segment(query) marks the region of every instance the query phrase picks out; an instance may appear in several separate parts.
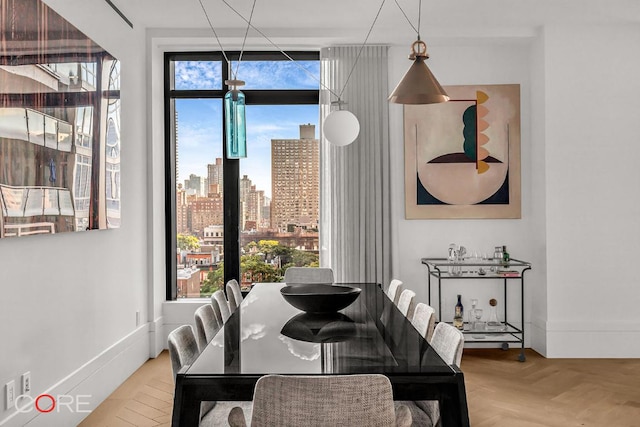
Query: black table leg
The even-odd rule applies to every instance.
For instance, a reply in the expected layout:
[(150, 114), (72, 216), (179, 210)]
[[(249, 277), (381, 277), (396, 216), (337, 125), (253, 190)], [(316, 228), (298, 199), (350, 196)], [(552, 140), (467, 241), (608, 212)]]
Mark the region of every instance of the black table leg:
[(198, 427), (200, 419), (200, 401), (189, 392), (189, 388), (184, 387), (182, 375), (178, 374), (176, 381), (176, 386), (174, 400), (172, 420), (172, 427), (182, 427), (189, 426)]
[(462, 372), (458, 371), (452, 383), (442, 385), (442, 392), (440, 402), (440, 414), (443, 427), (469, 427), (469, 417), (466, 396), (466, 391)]

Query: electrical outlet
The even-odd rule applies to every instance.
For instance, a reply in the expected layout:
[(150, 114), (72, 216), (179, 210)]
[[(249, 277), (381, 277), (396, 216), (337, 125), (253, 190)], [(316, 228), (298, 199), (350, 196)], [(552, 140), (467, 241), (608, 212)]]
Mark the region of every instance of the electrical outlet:
[(23, 373), (21, 378), (22, 386), (22, 394), (26, 395), (30, 394), (31, 388), (31, 384), (30, 371)]
[(15, 403), (15, 383), (13, 380), (7, 383), (6, 382), (5, 392), (6, 402), (5, 408), (6, 406), (6, 410), (12, 409)]

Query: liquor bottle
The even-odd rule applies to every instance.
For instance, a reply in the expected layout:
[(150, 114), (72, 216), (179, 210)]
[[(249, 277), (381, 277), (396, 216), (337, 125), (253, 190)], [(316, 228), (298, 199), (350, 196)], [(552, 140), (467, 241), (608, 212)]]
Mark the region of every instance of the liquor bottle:
[(510, 260), (510, 256), (508, 252), (507, 251), (506, 246), (504, 246), (502, 247), (503, 257), (503, 262), (508, 264)]
[(455, 306), (453, 325), (455, 327), (459, 329), (459, 330), (463, 330), (464, 328), (464, 319), (463, 315), (464, 311), (463, 306), (461, 302), (461, 295), (457, 294), (457, 302)]

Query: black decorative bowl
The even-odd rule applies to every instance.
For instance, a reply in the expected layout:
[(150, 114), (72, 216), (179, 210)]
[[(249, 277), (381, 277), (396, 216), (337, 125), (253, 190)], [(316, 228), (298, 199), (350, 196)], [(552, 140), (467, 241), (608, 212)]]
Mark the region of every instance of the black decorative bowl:
[(323, 343), (341, 342), (353, 338), (356, 334), (356, 325), (352, 319), (341, 313), (301, 313), (291, 318), (282, 328), (281, 333), (287, 337), (306, 342)]
[(293, 306), (303, 311), (311, 313), (329, 313), (336, 312), (348, 306), (356, 300), (362, 289), (349, 286), (320, 284), (309, 284), (305, 285), (285, 286), (279, 290), (287, 302)]

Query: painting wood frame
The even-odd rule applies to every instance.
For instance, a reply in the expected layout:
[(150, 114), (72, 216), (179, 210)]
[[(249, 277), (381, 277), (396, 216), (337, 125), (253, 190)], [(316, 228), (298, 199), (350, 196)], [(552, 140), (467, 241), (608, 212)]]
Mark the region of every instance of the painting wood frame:
[(520, 84), (506, 84), (501, 85), (465, 85), (444, 87), (451, 100), (445, 103), (421, 105), (404, 105), (405, 191), (405, 219), (460, 219), (521, 218)]

